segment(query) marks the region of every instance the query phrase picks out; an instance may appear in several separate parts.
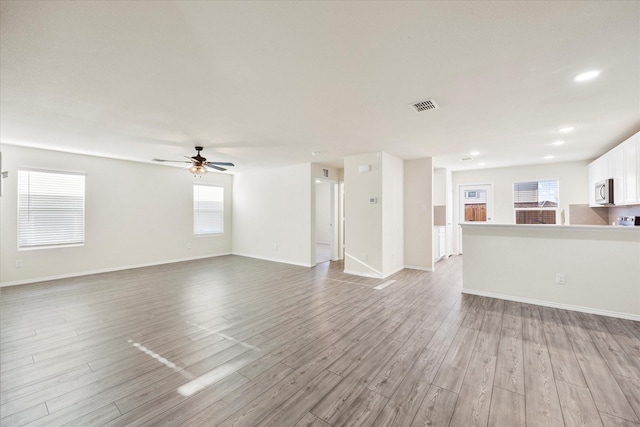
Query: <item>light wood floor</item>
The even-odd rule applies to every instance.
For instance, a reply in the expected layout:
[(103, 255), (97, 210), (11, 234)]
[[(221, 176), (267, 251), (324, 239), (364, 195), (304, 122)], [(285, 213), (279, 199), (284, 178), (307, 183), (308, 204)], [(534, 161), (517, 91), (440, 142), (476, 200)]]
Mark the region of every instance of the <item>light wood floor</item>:
[(355, 426), (586, 426), (640, 426), (640, 323), (461, 294), (461, 257), (439, 262), (435, 273), (405, 270), (392, 277), (396, 282), (381, 290), (372, 289), (383, 281), (342, 274), (340, 263), (326, 263), (311, 269), (231, 256), (1, 289), (1, 426), (132, 426)]

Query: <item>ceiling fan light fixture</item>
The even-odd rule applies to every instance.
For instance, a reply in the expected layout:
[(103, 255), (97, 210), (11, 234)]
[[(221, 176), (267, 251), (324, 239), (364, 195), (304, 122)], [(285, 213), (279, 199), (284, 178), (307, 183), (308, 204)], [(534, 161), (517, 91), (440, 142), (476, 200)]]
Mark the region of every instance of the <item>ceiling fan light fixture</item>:
[(207, 170), (205, 166), (201, 165), (194, 165), (189, 168), (189, 171), (193, 173), (194, 176), (201, 176), (207, 173)]

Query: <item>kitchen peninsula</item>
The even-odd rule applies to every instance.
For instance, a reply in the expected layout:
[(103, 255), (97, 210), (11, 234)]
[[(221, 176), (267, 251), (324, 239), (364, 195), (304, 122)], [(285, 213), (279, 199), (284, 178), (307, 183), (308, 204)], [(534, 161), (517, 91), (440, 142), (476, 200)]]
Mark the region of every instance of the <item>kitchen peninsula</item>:
[(462, 224), (462, 232), (464, 253), (463, 270), (463, 293), (473, 294), (631, 319), (640, 321), (640, 227), (486, 224)]

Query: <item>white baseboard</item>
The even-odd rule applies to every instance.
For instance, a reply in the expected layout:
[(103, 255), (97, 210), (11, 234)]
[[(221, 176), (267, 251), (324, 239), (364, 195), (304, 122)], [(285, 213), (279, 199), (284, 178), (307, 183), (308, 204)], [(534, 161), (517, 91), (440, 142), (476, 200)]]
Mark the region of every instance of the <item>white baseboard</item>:
[(250, 258), (257, 259), (274, 262), (305, 267), (314, 267), (315, 264), (312, 265), (290, 261), (290, 260), (266, 257), (256, 255), (234, 252), (230, 254)]
[(572, 305), (547, 301), (519, 297), (489, 292), (479, 291), (466, 289), (462, 288), (462, 293), (488, 297), (530, 304), (581, 312), (631, 320), (640, 321), (640, 315), (612, 311)]
[(432, 272), (435, 270), (431, 268), (429, 268), (416, 266), (406, 265), (405, 264), (404, 268), (410, 269), (423, 271)]
[(366, 277), (378, 279), (383, 279), (383, 277), (374, 273), (368, 274), (369, 273), (358, 272), (360, 271), (346, 270), (347, 269), (343, 270), (344, 273), (363, 277)]
[(0, 282), (0, 287), (6, 287), (55, 280), (77, 277), (110, 272), (147, 267), (168, 264), (190, 261), (229, 255), (232, 253), (222, 253), (220, 254), (208, 255), (169, 260), (146, 263), (101, 269), (72, 273), (50, 276), (27, 279), (8, 282)]

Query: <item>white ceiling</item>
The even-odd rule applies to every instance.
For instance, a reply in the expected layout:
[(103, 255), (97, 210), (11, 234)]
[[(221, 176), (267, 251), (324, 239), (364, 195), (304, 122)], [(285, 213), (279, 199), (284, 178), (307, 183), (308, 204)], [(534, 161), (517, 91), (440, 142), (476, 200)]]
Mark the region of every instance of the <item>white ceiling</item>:
[[(0, 140), (5, 143), (141, 161), (194, 154), (192, 147), (201, 143), (209, 160), (236, 162), (238, 171), (308, 162), (341, 166), (344, 156), (382, 150), (404, 159), (433, 156), (437, 166), (447, 166), (455, 170), (484, 167), (543, 163), (546, 155), (554, 155), (553, 162), (593, 159), (640, 129), (640, 1), (371, 2), (154, 2), (64, 1), (11, 2), (3, 0), (0, 7)], [(410, 109), (410, 103), (433, 97), (441, 109), (418, 113)], [(595, 69), (602, 71), (598, 79), (580, 84), (572, 80), (579, 73)], [(556, 130), (569, 124), (577, 130), (562, 136)], [(473, 150), (480, 152), (473, 161), (461, 162)], [(550, 145), (559, 138), (567, 141), (563, 146)]]

